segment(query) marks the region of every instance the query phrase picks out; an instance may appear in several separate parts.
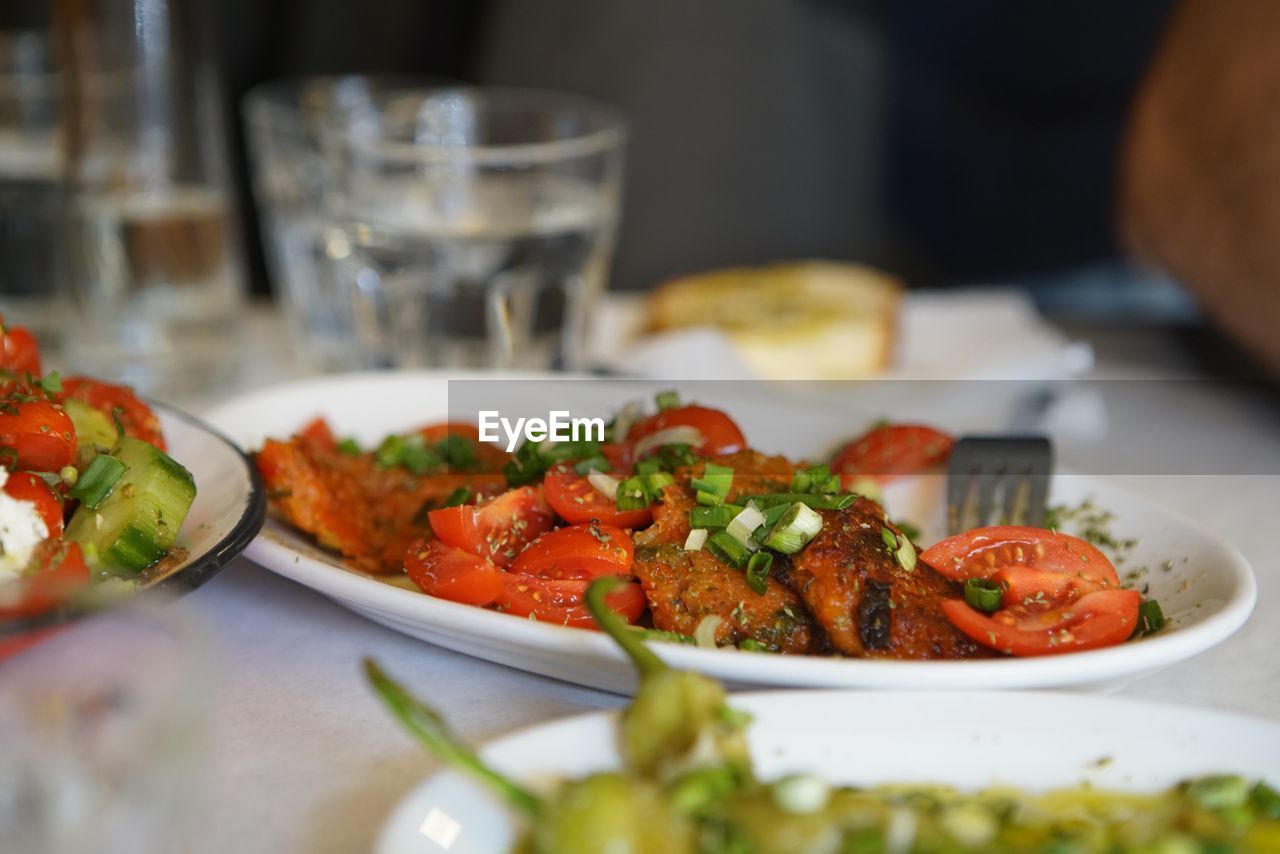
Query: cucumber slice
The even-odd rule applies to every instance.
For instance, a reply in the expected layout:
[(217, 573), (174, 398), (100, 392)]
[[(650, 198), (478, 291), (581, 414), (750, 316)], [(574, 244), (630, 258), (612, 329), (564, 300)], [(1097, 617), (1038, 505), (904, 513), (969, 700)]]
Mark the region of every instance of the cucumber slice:
[(83, 506), (77, 509), (66, 529), (66, 538), (82, 545), (87, 554), (96, 554), (98, 568), (116, 574), (133, 575), (161, 559), (176, 543), (178, 533), (196, 494), (194, 479), (186, 469), (164, 453), (146, 442), (129, 437), (121, 437), (109, 454), (125, 466), (125, 471), (96, 509)]
[(73, 423), (77, 438), (77, 468), (84, 469), (100, 453), (113, 447), (117, 443), (118, 432), (112, 421), (107, 415), (83, 402), (75, 399), (68, 399), (61, 404)]

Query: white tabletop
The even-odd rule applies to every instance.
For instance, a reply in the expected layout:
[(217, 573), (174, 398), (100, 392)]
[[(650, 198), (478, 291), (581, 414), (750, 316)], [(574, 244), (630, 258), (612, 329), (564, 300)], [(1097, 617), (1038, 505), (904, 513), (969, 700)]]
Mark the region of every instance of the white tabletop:
[[(413, 784), (437, 767), (388, 717), (365, 689), (357, 665), (368, 654), (435, 704), (466, 738), (477, 740), (557, 717), (619, 706), (619, 697), (534, 676), (428, 645), (368, 621), (241, 558), (183, 603), (207, 624), (215, 649), (214, 705), (210, 711), (212, 734), (203, 801), (190, 850), (202, 852), (351, 852), (368, 850), (386, 813)], [(1259, 589), (1257, 612), (1246, 628), (1214, 650), (1121, 689), (1125, 696), (1211, 707), (1280, 719), (1280, 622), (1268, 617), (1280, 612), (1280, 558), (1274, 533), (1280, 502), (1280, 475), (1115, 475), (1118, 479), (1199, 520), (1235, 543), (1255, 568)], [(1216, 396), (1209, 390), (1162, 383), (1124, 416), (1150, 421), (1152, 441), (1167, 444), (1170, 453), (1222, 458), (1224, 471), (1247, 471), (1240, 460), (1280, 460), (1280, 406), (1233, 392)], [(1157, 364), (1110, 362), (1105, 348), (1099, 354), (1099, 372), (1112, 377), (1168, 368), (1186, 371), (1157, 334), (1150, 342)], [(290, 375), (288, 357), (279, 349), (244, 381), (251, 386)], [(258, 348), (281, 340), (274, 320), (257, 311), (247, 331)]]

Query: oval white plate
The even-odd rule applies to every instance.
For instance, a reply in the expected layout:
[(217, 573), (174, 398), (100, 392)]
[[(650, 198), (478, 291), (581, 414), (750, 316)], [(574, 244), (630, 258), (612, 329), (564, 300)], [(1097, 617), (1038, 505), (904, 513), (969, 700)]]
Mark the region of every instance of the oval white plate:
[[(1144, 579), (1173, 625), (1156, 636), (1110, 649), (1032, 659), (914, 662), (772, 655), (661, 644), (659, 653), (675, 666), (700, 670), (733, 685), (926, 689), (1032, 688), (1079, 686), (1114, 686), (1200, 652), (1224, 640), (1247, 620), (1257, 594), (1249, 565), (1233, 546), (1183, 517), (1100, 479), (1082, 475), (1057, 475), (1053, 485), (1053, 502), (1075, 504), (1088, 497), (1115, 514), (1114, 535), (1139, 541), (1121, 572), (1147, 566)], [(253, 560), (391, 628), (444, 647), (533, 672), (612, 691), (630, 691), (632, 672), (610, 641), (597, 633), (548, 625), (429, 597), (344, 567), (339, 559), (283, 524), (270, 519), (245, 553)], [(266, 437), (288, 437), (313, 416), (324, 414), (339, 432), (371, 444), (392, 431), (460, 415), (457, 406), (449, 412), (449, 379), (476, 379), (476, 375), (428, 373), (356, 374), (295, 382), (257, 391), (229, 402), (210, 413), (209, 420), (246, 449), (257, 449)], [(732, 384), (721, 384), (718, 398), (699, 397), (729, 410), (758, 447), (794, 456), (819, 455), (848, 432), (846, 416), (834, 419), (810, 403), (792, 402), (780, 421), (776, 401), (729, 399)], [(892, 489), (887, 499), (895, 517), (911, 519), (936, 536), (942, 525), (941, 477), (925, 477)], [(575, 415), (600, 414), (637, 393), (637, 383), (583, 380), (569, 407)], [(507, 414), (547, 413), (546, 388), (529, 381), (494, 385), (504, 398), (493, 403)]]
[[(794, 691), (733, 696), (732, 705), (753, 714), (749, 743), (762, 780), (799, 772), (814, 773), (834, 783), (861, 786), (898, 782), (947, 784), (970, 789), (1005, 783), (1035, 791), (1082, 784), (1117, 790), (1158, 791), (1188, 777), (1214, 773), (1231, 773), (1274, 781), (1280, 766), (1280, 725), (1253, 718), (1159, 704), (1073, 694)], [(455, 772), (446, 770), (421, 783), (400, 802), (385, 824), (376, 847), (377, 854), (405, 854), (447, 850), (452, 854), (510, 850), (519, 830), (516, 819), (489, 790)], [(481, 753), (494, 766), (517, 779), (534, 782), (617, 767), (614, 714), (596, 713), (526, 729), (490, 743)], [(850, 737), (858, 732), (874, 734), (873, 738)]]

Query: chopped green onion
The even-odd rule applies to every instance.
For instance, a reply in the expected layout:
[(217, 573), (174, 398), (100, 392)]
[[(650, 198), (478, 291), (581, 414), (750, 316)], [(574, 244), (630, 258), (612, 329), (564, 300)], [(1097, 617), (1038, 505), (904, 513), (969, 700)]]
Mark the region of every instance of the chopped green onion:
[(675, 471), (680, 468), (691, 467), (696, 463), (697, 459), (689, 443), (672, 443), (659, 448), (655, 458), (661, 460), (663, 468), (668, 471)]
[(74, 465), (67, 465), (60, 469), (57, 475), (60, 484), (70, 487), (75, 485), (79, 477), (79, 472)]
[(757, 594), (764, 595), (767, 589), (767, 579), (773, 560), (773, 555), (766, 551), (760, 551), (751, 555), (748, 561), (745, 575), (749, 587)]
[(115, 485), (125, 473), (127, 468), (123, 462), (106, 454), (99, 454), (78, 478), (75, 486), (69, 491), (68, 495), (80, 501), (83, 506), (95, 510), (111, 491)]
[(675, 478), (670, 473), (664, 472), (655, 473), (641, 476), (640, 479), (644, 486), (646, 493), (651, 499), (655, 500), (661, 496), (662, 492), (666, 487), (675, 483)]
[(656, 474), (664, 471), (663, 464), (658, 458), (647, 458), (636, 463), (632, 471), (636, 475), (644, 476)]
[(895, 552), (895, 558), (902, 569), (909, 573), (914, 571), (918, 561), (918, 556), (914, 546), (908, 537), (904, 534), (898, 534), (899, 547)]
[(896, 551), (899, 546), (897, 538), (893, 531), (886, 527), (881, 527), (881, 538), (887, 549), (891, 551)]
[(445, 461), (436, 451), (425, 446), (421, 437), (410, 437), (401, 453), (399, 463), (413, 474), (422, 475), (441, 468)]
[(802, 503), (813, 509), (837, 510), (849, 507), (858, 499), (859, 495), (846, 493), (831, 495), (816, 495), (805, 493), (765, 493), (752, 496), (752, 500), (759, 502), (764, 507), (772, 507), (780, 504), (785, 505), (796, 503)]
[(735, 515), (726, 528), (727, 532), (736, 539), (745, 547), (752, 551), (756, 550), (756, 546), (752, 539), (752, 535), (764, 522), (764, 515), (753, 506), (748, 505)]
[(690, 509), (689, 516), (690, 525), (695, 528), (712, 528), (719, 529), (726, 528), (741, 509), (734, 505), (723, 505), (721, 506), (696, 506)]
[(351, 456), (355, 456), (361, 454), (361, 448), (354, 438), (348, 437), (340, 441), (337, 446), (338, 451), (343, 454)]
[(448, 496), (442, 506), (446, 508), (459, 506), (467, 503), (472, 494), (471, 488), (466, 486), (462, 486), (453, 490)]
[(771, 653), (774, 651), (756, 639), (748, 637), (739, 642), (738, 649), (744, 651), (764, 653)]
[(796, 554), (818, 534), (822, 527), (822, 517), (803, 502), (794, 502), (781, 516), (765, 540), (765, 546), (783, 554)]
[(700, 490), (696, 492), (696, 500), (699, 505), (710, 506), (719, 506), (723, 504), (724, 498), (718, 494)]
[(825, 780), (808, 774), (797, 774), (780, 779), (772, 785), (772, 794), (774, 803), (785, 812), (797, 815), (809, 815), (817, 813), (826, 808), (831, 798), (831, 787)]
[(618, 479), (598, 471), (593, 470), (588, 472), (587, 477), (588, 481), (593, 488), (603, 496), (612, 500), (617, 498), (620, 482)]
[(706, 544), (707, 548), (721, 561), (735, 568), (740, 568), (745, 565), (750, 555), (749, 550), (733, 536), (723, 531), (720, 531), (710, 536)]
[(966, 580), (964, 587), (964, 597), (967, 604), (980, 612), (990, 614), (1000, 609), (1003, 596), (1003, 588), (999, 583), (988, 579), (976, 578), (971, 578)]
[(403, 437), (393, 434), (386, 436), (374, 451), (375, 462), (381, 468), (391, 468), (399, 464), (403, 456), (405, 441)]
[(806, 469), (800, 468), (794, 475), (790, 484), (790, 491), (796, 493), (803, 493), (809, 491), (810, 477)]
[(683, 546), (683, 550), (688, 551), (697, 551), (702, 549), (706, 544), (709, 534), (708, 530), (704, 528), (692, 528)]
[(649, 506), (649, 499), (643, 483), (639, 478), (632, 477), (623, 481), (617, 486), (615, 498), (617, 510), (632, 510), (643, 509)]
[(793, 477), (790, 487), (791, 492), (796, 493), (830, 494), (840, 492), (840, 480), (838, 476), (832, 474), (827, 464), (820, 464), (811, 467), (799, 469)]
[(680, 399), (678, 393), (673, 390), (667, 390), (659, 393), (655, 396), (655, 401), (658, 409), (663, 410), (680, 407)]
[(596, 455), (583, 460), (575, 464), (574, 468), (577, 473), (584, 476), (588, 474), (592, 469), (601, 472), (607, 472), (611, 471), (611, 466), (607, 459), (601, 455)]

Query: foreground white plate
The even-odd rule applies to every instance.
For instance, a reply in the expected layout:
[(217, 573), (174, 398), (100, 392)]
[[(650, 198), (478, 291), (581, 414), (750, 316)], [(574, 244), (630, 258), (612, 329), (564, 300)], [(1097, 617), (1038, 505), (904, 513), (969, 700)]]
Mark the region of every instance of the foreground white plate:
[[(1228, 772), (1275, 782), (1280, 768), (1280, 725), (1258, 719), (1150, 703), (1068, 694), (797, 692), (735, 695), (731, 704), (754, 715), (749, 737), (757, 771), (764, 780), (805, 771), (839, 784), (940, 783), (971, 789), (1004, 783), (1037, 790), (1090, 783), (1107, 789), (1155, 792), (1190, 776)], [(379, 854), (405, 854), (447, 850), (452, 854), (509, 850), (518, 833), (516, 820), (488, 790), (450, 770), (433, 776), (410, 792), (390, 815), (375, 849)], [(576, 776), (617, 766), (614, 715), (597, 713), (527, 729), (490, 743), (481, 753), (493, 765), (516, 778), (536, 782), (567, 775)]]
[[(661, 644), (660, 653), (674, 665), (701, 670), (734, 685), (935, 689), (1019, 688), (1116, 685), (1205, 650), (1229, 636), (1247, 620), (1256, 596), (1252, 572), (1232, 545), (1146, 499), (1087, 475), (1055, 476), (1053, 502), (1073, 504), (1090, 497), (1116, 515), (1115, 536), (1139, 540), (1121, 573), (1145, 566), (1142, 581), (1171, 618), (1172, 627), (1156, 636), (1110, 649), (1035, 659), (1001, 659), (955, 662), (902, 662), (772, 655)], [(533, 672), (613, 691), (629, 691), (634, 681), (629, 667), (608, 639), (596, 633), (543, 624), (433, 598), (351, 570), (289, 527), (270, 519), (245, 554), (267, 568), (295, 580), (386, 626), (445, 647)], [(452, 417), (456, 421), (476, 398), (476, 386), (449, 385), (468, 375), (429, 373), (347, 375), (286, 384), (248, 394), (210, 412), (210, 421), (247, 449), (258, 448), (266, 437), (287, 437), (314, 415), (327, 415), (338, 432), (372, 444), (391, 431)], [(700, 400), (728, 409), (757, 448), (796, 456), (820, 455), (850, 431), (848, 417), (797, 399), (780, 408), (777, 399), (734, 398), (733, 384), (721, 384), (712, 399), (706, 387), (695, 393)], [(638, 392), (639, 385), (617, 381), (582, 382), (575, 393), (557, 386), (554, 401), (547, 401), (548, 388), (533, 377), (493, 385), (494, 407), (506, 414), (546, 414), (548, 406), (569, 408), (577, 415), (601, 414)], [(941, 526), (940, 478), (921, 478), (890, 493), (887, 500), (895, 517), (912, 519), (936, 537)]]

